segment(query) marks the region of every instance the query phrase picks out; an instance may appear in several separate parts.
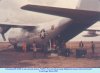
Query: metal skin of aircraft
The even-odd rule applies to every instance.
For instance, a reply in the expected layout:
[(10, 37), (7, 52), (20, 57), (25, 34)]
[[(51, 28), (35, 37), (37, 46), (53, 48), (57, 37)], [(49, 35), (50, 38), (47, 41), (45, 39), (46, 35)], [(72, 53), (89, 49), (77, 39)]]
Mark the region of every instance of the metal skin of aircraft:
[(5, 35), (4, 35), (9, 29), (13, 27), (14, 28), (24, 28), (22, 29), (29, 31), (27, 32), (33, 31), (36, 27), (37, 26), (24, 25), (16, 25), (12, 24), (14, 25), (8, 24), (0, 24), (0, 33), (2, 36), (5, 42), (6, 40)]
[[(29, 5), (26, 5), (22, 7), (21, 8), (21, 9), (30, 11), (43, 13), (48, 14), (59, 16), (70, 18), (71, 19), (67, 22), (61, 25), (55, 29), (55, 32), (52, 32), (55, 34), (52, 34), (52, 38), (55, 38), (53, 37), (57, 38), (58, 35), (60, 37), (56, 40), (61, 43), (59, 44), (60, 46), (62, 42), (63, 43), (67, 42), (69, 40), (74, 37), (81, 32), (85, 30), (90, 26), (100, 20), (100, 11), (87, 10), (73, 9), (61, 8), (55, 7), (41, 6), (37, 5), (33, 5), (27, 4)], [(83, 2), (87, 0), (82, 0)], [(93, 9), (95, 10), (94, 7)]]
[[(37, 31), (37, 29), (35, 29), (40, 27), (38, 27), (32, 26), (30, 31), (30, 27), (26, 26), (20, 27), (23, 28), (28, 29), (28, 32), (31, 33), (31, 32), (35, 34), (31, 36), (26, 37), (29, 39), (25, 41), (31, 42), (30, 41), (32, 42), (35, 41), (37, 42), (35, 43), (48, 45), (48, 41), (52, 39), (57, 40), (59, 48), (62, 48), (65, 43), (80, 33), (93, 24), (100, 20), (100, 11), (85, 10), (73, 9), (62, 8), (54, 7), (45, 6), (33, 5), (27, 4), (29, 5), (22, 6), (21, 9), (30, 11), (39, 12), (43, 13), (48, 14), (59, 16), (69, 18), (69, 20), (65, 20), (64, 22), (62, 21), (60, 21), (64, 23), (60, 23), (56, 28), (55, 26), (53, 30), (53, 28), (49, 29), (51, 30), (45, 31), (45, 29), (40, 30), (42, 31)], [(0, 29), (2, 36), (3, 34), (3, 37), (5, 40), (4, 35), (11, 27), (13, 27), (17, 25), (11, 26), (13, 25), (5, 25), (1, 24), (3, 25), (0, 24), (0, 26), (2, 26), (1, 30), (2, 29), (1, 31)], [(86, 0), (81, 0), (84, 1), (88, 1)]]

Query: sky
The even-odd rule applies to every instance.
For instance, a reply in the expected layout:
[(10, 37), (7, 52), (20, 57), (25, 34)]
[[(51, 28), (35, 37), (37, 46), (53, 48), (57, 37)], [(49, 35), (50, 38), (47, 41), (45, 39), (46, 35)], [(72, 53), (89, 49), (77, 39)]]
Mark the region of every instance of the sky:
[[(76, 6), (74, 5), (76, 5), (78, 0), (1, 0), (0, 3), (0, 15), (1, 19), (0, 17), (0, 22), (4, 23), (3, 22), (13, 23), (17, 23), (22, 24), (20, 23), (25, 24), (35, 24), (40, 23), (49, 22), (58, 18), (57, 16), (53, 16), (40, 13), (33, 12), (21, 10), (20, 7), (26, 5), (27, 4), (46, 5), (51, 6), (64, 7), (75, 8)], [(27, 19), (24, 18), (28, 17), (27, 18)], [(36, 20), (39, 19), (41, 20)]]
[[(79, 5), (81, 4), (80, 0), (0, 0), (0, 23), (4, 23), (19, 24), (30, 24), (34, 25), (47, 24), (47, 25), (50, 24), (55, 24), (59, 22), (60, 22), (60, 20), (64, 18), (61, 17), (50, 15), (39, 13), (27, 11), (21, 10), (20, 7), (27, 4), (43, 5), (50, 6), (52, 6), (66, 8), (76, 9), (75, 8), (81, 9), (85, 9), (88, 8), (89, 10), (88, 6), (89, 7), (94, 8), (95, 11), (96, 10), (100, 11), (100, 8), (98, 8), (100, 4), (98, 4), (99, 3), (98, 0), (88, 0), (88, 1), (92, 1), (91, 2), (90, 4), (86, 4), (85, 7), (83, 6), (80, 8)], [(21, 32), (21, 29), (19, 28), (14, 28), (10, 29), (5, 35), (6, 35), (6, 39), (7, 38), (14, 36), (20, 36), (17, 34), (21, 34), (20, 30)], [(75, 41), (79, 40), (80, 42), (80, 38), (82, 40), (87, 40), (88, 38), (88, 41), (93, 40), (99, 40), (100, 42), (100, 36), (89, 38), (82, 37), (82, 35), (86, 33), (87, 32), (84, 32), (82, 33), (71, 40), (71, 41)], [(91, 27), (98, 29), (100, 29), (97, 27), (100, 27), (100, 22), (98, 22)], [(93, 6), (94, 4), (95, 1), (97, 3), (96, 6), (96, 7)], [(83, 0), (84, 2), (82, 3), (86, 3), (87, 2), (87, 0)], [(1, 37), (1, 34), (0, 37), (0, 41), (3, 41)], [(100, 34), (99, 32), (96, 33)], [(94, 9), (90, 9), (91, 10), (93, 10)]]

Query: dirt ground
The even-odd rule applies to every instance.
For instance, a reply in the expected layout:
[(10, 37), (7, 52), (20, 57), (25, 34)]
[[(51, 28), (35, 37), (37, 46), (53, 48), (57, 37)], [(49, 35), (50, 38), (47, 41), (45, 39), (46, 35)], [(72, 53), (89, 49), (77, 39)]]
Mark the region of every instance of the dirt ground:
[(73, 55), (69, 57), (58, 56), (52, 57), (49, 55), (49, 56), (45, 58), (42, 56), (43, 55), (38, 53), (38, 57), (36, 58), (33, 57), (33, 53), (31, 52), (25, 52), (27, 53), (19, 52), (14, 51), (16, 50), (11, 49), (7, 49), (5, 50), (1, 50), (0, 53), (0, 68), (27, 68), (25, 67), (30, 68), (84, 68), (82, 67), (87, 68), (100, 68), (100, 56), (97, 56), (93, 57), (89, 55), (84, 58), (76, 58), (75, 55)]
[(71, 47), (70, 44), (66, 46), (68, 47), (68, 46), (72, 48), (73, 55), (69, 56), (71, 57), (57, 56), (53, 56), (47, 55), (49, 56), (45, 58), (44, 59), (43, 54), (38, 53), (36, 58), (33, 57), (33, 53), (31, 52), (27, 52), (25, 53), (21, 52), (17, 52), (13, 49), (8, 49), (7, 46), (11, 45), (8, 43), (0, 43), (0, 68), (27, 68), (25, 67), (30, 68), (84, 68), (82, 67), (87, 68), (100, 68), (100, 42), (94, 42), (96, 43), (96, 47), (95, 51), (96, 53), (94, 57), (93, 57), (91, 53), (91, 49), (89, 48), (90, 44), (91, 43), (86, 42), (85, 45), (86, 43), (87, 55), (83, 58), (76, 58), (75, 53), (75, 48), (79, 47), (78, 46), (78, 43), (74, 42), (75, 43), (71, 43)]

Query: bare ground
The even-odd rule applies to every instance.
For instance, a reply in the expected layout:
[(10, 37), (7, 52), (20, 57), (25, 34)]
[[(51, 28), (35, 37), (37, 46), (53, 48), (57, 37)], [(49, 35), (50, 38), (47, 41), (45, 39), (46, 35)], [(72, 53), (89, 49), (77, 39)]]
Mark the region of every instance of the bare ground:
[(8, 50), (4, 50), (0, 51), (0, 67), (3, 68), (26, 68), (24, 67), (33, 68), (78, 68), (76, 67), (81, 68), (81, 67), (90, 68), (94, 68), (92, 67), (96, 68), (100, 68), (100, 57), (98, 56), (93, 57), (91, 56), (87, 56), (84, 58), (76, 58), (74, 55), (69, 57), (58, 56), (54, 57), (49, 57), (51, 56), (44, 58), (43, 58), (42, 54), (38, 54), (37, 58), (35, 58), (33, 57), (33, 53), (31, 52), (25, 52), (27, 53), (19, 52), (14, 51), (16, 50), (9, 49)]
[[(71, 50), (73, 51), (73, 55), (72, 55), (69, 57), (58, 56), (54, 57), (49, 56), (45, 58), (41, 55), (43, 54), (38, 53), (37, 58), (35, 58), (33, 57), (33, 53), (31, 52), (27, 52), (25, 53), (21, 52), (17, 52), (13, 49), (8, 49), (7, 46), (11, 44), (7, 43), (0, 43), (0, 68), (27, 68), (25, 67), (30, 68), (84, 68), (82, 67), (87, 68), (100, 68), (100, 42), (97, 42), (96, 45), (95, 53), (96, 51), (96, 53), (94, 57), (93, 57), (91, 53), (91, 49), (87, 46), (86, 46), (88, 54), (84, 57), (86, 58), (76, 58), (75, 55), (75, 48), (79, 47), (78, 46), (78, 42), (77, 44), (75, 43), (71, 43), (71, 47), (70, 44), (66, 46), (68, 47), (69, 45), (72, 49)], [(90, 43), (87, 43), (85, 44), (90, 46)]]

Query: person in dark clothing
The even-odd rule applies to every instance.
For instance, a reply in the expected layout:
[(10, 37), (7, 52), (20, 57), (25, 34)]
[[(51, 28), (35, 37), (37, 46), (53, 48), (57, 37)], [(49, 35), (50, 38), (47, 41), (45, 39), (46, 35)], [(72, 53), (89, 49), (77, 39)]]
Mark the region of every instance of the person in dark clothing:
[(95, 45), (93, 41), (91, 41), (91, 46), (92, 54), (95, 54)]
[(64, 45), (62, 50), (63, 50), (62, 54), (67, 57), (69, 57), (71, 53), (70, 52), (70, 48), (67, 48), (67, 47), (66, 43), (63, 43), (63, 45)]
[(18, 47), (16, 42), (15, 44), (12, 45), (14, 45), (14, 49), (17, 51), (18, 51)]
[(43, 51), (43, 56), (44, 58), (47, 57), (47, 45), (46, 44), (42, 44), (42, 47), (41, 47)]
[(79, 47), (80, 48), (76, 49), (76, 57), (78, 58), (85, 57), (86, 53), (87, 55), (87, 51), (84, 47), (83, 49), (84, 45), (82, 41), (80, 41), (79, 43)]
[(79, 43), (79, 48), (83, 48), (84, 46), (83, 42), (81, 40)]

